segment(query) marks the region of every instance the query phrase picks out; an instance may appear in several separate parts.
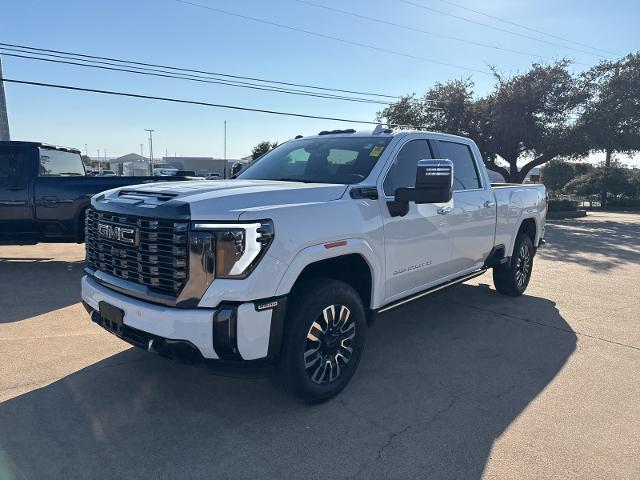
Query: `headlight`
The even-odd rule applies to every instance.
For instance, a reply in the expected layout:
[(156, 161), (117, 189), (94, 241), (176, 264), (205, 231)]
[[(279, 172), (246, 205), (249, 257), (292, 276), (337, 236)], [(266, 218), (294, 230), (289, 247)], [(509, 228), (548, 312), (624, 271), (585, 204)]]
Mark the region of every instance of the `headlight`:
[(226, 224), (208, 223), (192, 223), (192, 230), (209, 232), (213, 240), (210, 247), (214, 249), (215, 269), (215, 278), (221, 278), (242, 279), (249, 275), (258, 263), (272, 242), (274, 235), (273, 223), (269, 220), (246, 223), (230, 223)]

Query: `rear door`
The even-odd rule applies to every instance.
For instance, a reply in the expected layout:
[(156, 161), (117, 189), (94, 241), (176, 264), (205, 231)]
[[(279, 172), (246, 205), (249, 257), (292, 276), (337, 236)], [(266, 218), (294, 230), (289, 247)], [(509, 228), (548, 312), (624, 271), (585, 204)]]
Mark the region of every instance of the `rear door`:
[(437, 211), (447, 204), (416, 204), (410, 201), (406, 215), (394, 214), (394, 193), (397, 188), (415, 186), (417, 164), (419, 160), (434, 158), (427, 138), (417, 139), (413, 135), (410, 140), (400, 144), (393, 152), (393, 161), (384, 175), (381, 187), (384, 193), (380, 198), (385, 242), (386, 290), (385, 301), (392, 301), (425, 288), (429, 285), (436, 283), (448, 273), (452, 254), (452, 244), (449, 237), (448, 219)]
[(494, 245), (496, 214), (496, 207), (494, 195), (486, 176), (482, 174), (484, 166), (477, 163), (482, 161), (471, 143), (437, 140), (437, 148), (439, 157), (451, 160), (454, 164), (453, 209), (447, 214), (453, 247), (452, 273), (458, 273), (482, 266)]
[(0, 146), (0, 241), (31, 240), (35, 237), (36, 229), (32, 200), (32, 184), (29, 173), (30, 160), (29, 155), (31, 147), (12, 146)]

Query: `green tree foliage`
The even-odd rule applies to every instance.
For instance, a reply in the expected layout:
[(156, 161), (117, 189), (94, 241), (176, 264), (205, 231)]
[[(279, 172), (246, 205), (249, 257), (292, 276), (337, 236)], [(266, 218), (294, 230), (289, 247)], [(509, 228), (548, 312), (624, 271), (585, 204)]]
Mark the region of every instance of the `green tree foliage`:
[[(585, 104), (589, 91), (579, 88), (577, 80), (569, 71), (569, 61), (563, 60), (550, 64), (534, 64), (528, 72), (506, 77), (494, 69), (495, 86), (485, 97), (474, 98), (472, 80), (457, 80), (436, 84), (421, 97), (407, 96), (378, 113), (378, 117), (388, 123), (404, 125), (421, 125), (433, 130), (468, 136), (475, 140), (483, 155), (487, 168), (500, 173), (510, 182), (522, 182), (530, 170), (560, 156), (576, 156), (589, 152), (583, 135), (579, 135), (573, 113)], [(501, 161), (506, 162), (506, 167), (499, 165)]]
[(590, 69), (581, 76), (581, 89), (589, 92), (588, 100), (579, 121), (582, 132), (591, 150), (607, 152), (611, 154), (620, 153), (632, 153), (640, 151), (640, 52), (636, 52), (616, 61), (603, 61)]
[(639, 191), (636, 178), (637, 172), (631, 169), (625, 167), (617, 163), (614, 163), (608, 166), (603, 163), (591, 171), (572, 180), (565, 186), (564, 190), (569, 193), (573, 193), (583, 196), (589, 196), (600, 195), (601, 191), (606, 191), (612, 194), (616, 197), (637, 198), (640, 191)]
[(577, 177), (585, 174), (593, 169), (592, 165), (585, 163), (575, 163), (562, 159), (554, 159), (547, 163), (542, 169), (542, 181), (552, 195), (561, 193), (564, 187), (572, 180)]
[[(616, 153), (632, 153), (640, 151), (640, 52), (635, 52), (615, 61), (603, 61), (582, 74), (580, 81), (582, 90), (588, 93), (588, 101), (577, 123), (585, 140), (591, 150), (605, 152), (604, 169), (609, 168)], [(609, 191), (604, 181), (601, 193), (602, 204), (606, 205)]]
[(276, 140), (276, 142), (262, 141), (253, 148), (251, 155), (253, 160), (254, 160), (268, 152), (270, 150), (274, 148), (279, 144)]

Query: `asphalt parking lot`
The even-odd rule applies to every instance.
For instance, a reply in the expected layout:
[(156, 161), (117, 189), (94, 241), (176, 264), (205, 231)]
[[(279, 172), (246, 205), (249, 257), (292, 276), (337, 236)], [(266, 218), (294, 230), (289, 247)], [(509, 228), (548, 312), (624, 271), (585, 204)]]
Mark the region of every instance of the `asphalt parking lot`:
[(548, 226), (547, 246), (538, 253), (528, 294), (516, 299), (501, 296), (494, 291), (490, 273), (382, 316), (369, 333), (364, 357), (354, 380), (340, 396), (322, 405), (306, 406), (290, 398), (267, 379), (243, 379), (218, 376), (205, 369), (178, 364), (133, 348), (90, 323), (78, 297), (84, 251), (81, 245), (46, 245), (0, 248), (0, 479), (83, 478), (423, 478), (446, 479), (640, 478), (640, 215), (594, 213), (583, 219), (558, 221)]

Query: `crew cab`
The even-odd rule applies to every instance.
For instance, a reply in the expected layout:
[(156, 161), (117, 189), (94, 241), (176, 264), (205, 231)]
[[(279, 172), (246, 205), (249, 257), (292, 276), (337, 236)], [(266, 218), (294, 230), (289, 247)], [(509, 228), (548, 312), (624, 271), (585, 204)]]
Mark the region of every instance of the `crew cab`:
[(353, 376), (362, 354), (368, 326), (375, 317), (416, 299), (492, 270), (496, 290), (514, 297), (523, 294), (530, 280), (534, 255), (543, 241), (547, 203), (544, 185), (491, 185), (479, 151), (471, 139), (424, 131), (395, 131), (378, 126), (373, 132), (333, 131), (287, 141), (257, 160), (232, 180), (158, 184), (111, 190), (94, 196), (87, 217), (87, 262), (81, 295), (92, 320), (128, 342), (165, 356), (211, 364), (238, 366), (275, 364), (277, 377), (291, 391), (306, 401), (322, 401), (340, 392)]
[(89, 205), (91, 196), (99, 192), (121, 186), (160, 180), (155, 177), (126, 177), (111, 175), (87, 175), (79, 150), (33, 142), (9, 141), (0, 141), (0, 244), (33, 244), (39, 242), (82, 242), (84, 237), (84, 214)]

